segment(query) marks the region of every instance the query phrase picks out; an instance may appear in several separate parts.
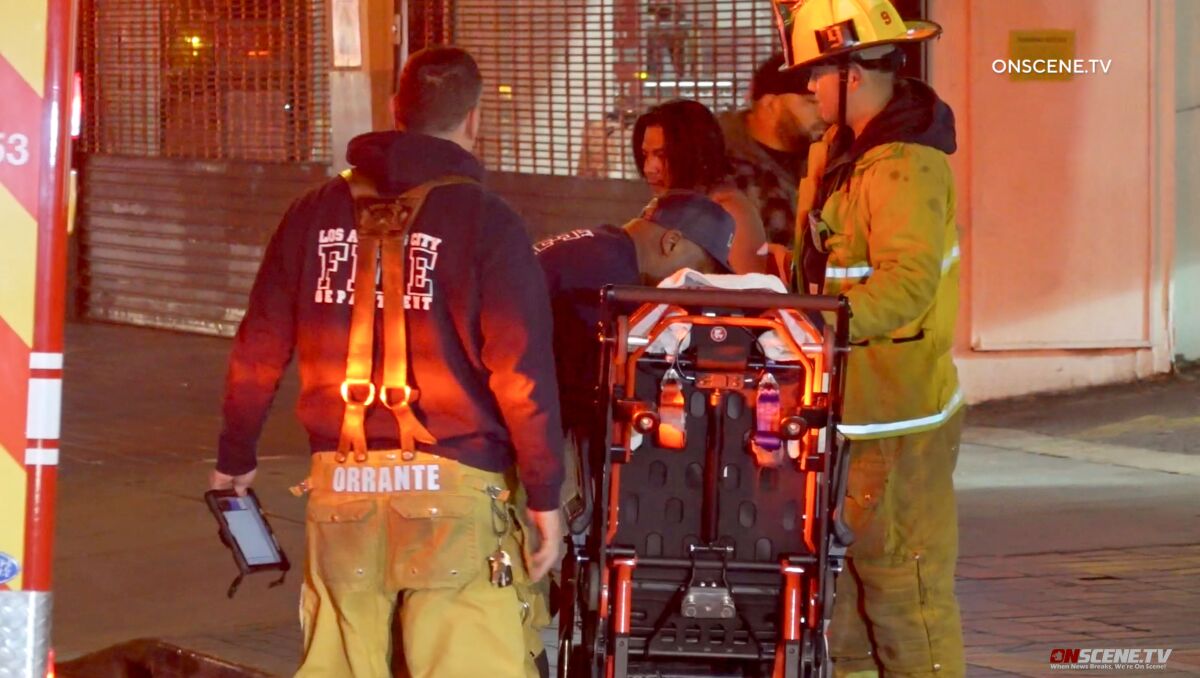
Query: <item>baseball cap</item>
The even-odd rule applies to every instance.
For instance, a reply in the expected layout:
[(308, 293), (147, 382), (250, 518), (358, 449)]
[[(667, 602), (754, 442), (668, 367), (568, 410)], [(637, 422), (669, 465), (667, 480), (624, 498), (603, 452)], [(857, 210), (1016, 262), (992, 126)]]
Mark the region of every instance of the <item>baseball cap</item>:
[(724, 208), (701, 193), (690, 191), (672, 190), (652, 199), (643, 210), (641, 217), (665, 228), (679, 231), (685, 238), (699, 246), (715, 260), (726, 274), (734, 272), (728, 261), (733, 239), (735, 226), (733, 218)]
[(809, 79), (809, 70), (805, 68), (782, 70), (785, 66), (785, 58), (783, 54), (775, 54), (759, 64), (752, 77), (750, 90), (751, 100), (755, 101), (768, 94), (812, 94), (808, 87)]

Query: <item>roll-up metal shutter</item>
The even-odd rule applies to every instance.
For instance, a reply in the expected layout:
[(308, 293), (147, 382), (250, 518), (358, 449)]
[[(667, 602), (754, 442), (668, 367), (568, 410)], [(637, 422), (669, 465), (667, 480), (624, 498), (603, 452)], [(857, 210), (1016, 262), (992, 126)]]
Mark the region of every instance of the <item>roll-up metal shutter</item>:
[(325, 0), (81, 0), (79, 51), (84, 93), (77, 240), (78, 297), (83, 315), (91, 318), (215, 334), (233, 334), (242, 313), (251, 281), (267, 239), (290, 201), (326, 178), (331, 157)]
[(116, 322), (227, 336), (235, 333), (267, 241), (291, 201), (326, 178), (326, 164), (265, 164), (244, 162), (93, 156), (85, 160), (79, 210), (86, 220), (78, 235), (82, 265), (77, 275), (80, 296), (87, 317)]
[[(770, 0), (416, 0), (408, 0), (409, 43), (413, 50), (427, 44), (448, 43), (466, 48), (478, 59), (485, 81), (481, 138), (476, 150), (494, 175), (493, 182), (514, 204), (531, 206), (526, 215), (537, 235), (607, 221), (619, 223), (634, 215), (650, 194), (641, 183), (631, 150), (631, 130), (638, 115), (651, 106), (675, 98), (697, 99), (717, 114), (747, 105), (749, 85), (755, 66), (780, 48)], [(905, 19), (922, 16), (922, 0), (900, 0), (894, 4)], [(909, 73), (921, 73), (920, 53), (910, 55)]]

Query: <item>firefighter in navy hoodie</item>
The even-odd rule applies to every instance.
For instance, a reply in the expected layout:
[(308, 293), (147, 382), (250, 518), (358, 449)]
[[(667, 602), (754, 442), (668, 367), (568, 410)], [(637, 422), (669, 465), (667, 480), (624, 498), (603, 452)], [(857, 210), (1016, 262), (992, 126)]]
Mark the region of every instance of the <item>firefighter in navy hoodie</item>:
[[(395, 101), (397, 131), (366, 134), (351, 141), (346, 156), (354, 170), (297, 200), (287, 212), (266, 251), (230, 358), (219, 452), (211, 487), (244, 490), (255, 478), (257, 440), (286, 364), (297, 351), (302, 385), (297, 412), (308, 433), (313, 453), (306, 526), (307, 553), (301, 605), (304, 647), (298, 676), (388, 676), (393, 611), (400, 616), (404, 659), (410, 676), (524, 676), (533, 671), (521, 622), (532, 612), (520, 584), (540, 580), (559, 558), (563, 534), (559, 504), (563, 445), (552, 346), (552, 321), (545, 283), (519, 215), (480, 185), (484, 170), (471, 152), (479, 130), (482, 77), (472, 57), (458, 48), (432, 47), (411, 56), (403, 71)], [(372, 280), (357, 269), (374, 264), (375, 254), (358, 256), (359, 242), (371, 239), (361, 220), (364, 179), (371, 198), (395, 196), (452, 176), (459, 182), (430, 189), (389, 260), (383, 243), (376, 304), (366, 304), (369, 379), (347, 379), (356, 368), (351, 343), (353, 301)], [(347, 445), (345, 430), (357, 410), (365, 446)], [(518, 480), (527, 496), (528, 521), (514, 508), (513, 493)], [(387, 284), (397, 269), (404, 272), (402, 284)]]

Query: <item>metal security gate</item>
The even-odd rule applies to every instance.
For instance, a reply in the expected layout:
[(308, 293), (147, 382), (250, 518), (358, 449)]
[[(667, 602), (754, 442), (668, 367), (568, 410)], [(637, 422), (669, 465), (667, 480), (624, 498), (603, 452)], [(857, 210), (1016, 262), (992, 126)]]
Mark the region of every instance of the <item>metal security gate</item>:
[[(640, 180), (631, 149), (632, 129), (637, 117), (650, 106), (676, 98), (696, 99), (718, 114), (746, 105), (754, 67), (780, 48), (770, 0), (408, 0), (409, 45), (413, 49), (433, 43), (451, 43), (467, 49), (478, 59), (485, 81), (481, 138), (476, 150), (492, 173), (489, 180), (531, 223), (536, 235), (609, 221), (619, 223), (635, 214), (650, 195)], [(923, 0), (903, 0), (894, 3), (904, 18), (923, 17)], [(910, 54), (910, 74), (921, 73), (921, 54)]]
[(467, 49), (478, 59), (485, 78), (482, 137), (478, 150), (491, 170), (513, 173), (638, 180), (629, 145), (633, 121), (649, 106), (675, 98), (695, 98), (718, 113), (743, 105), (755, 65), (776, 50), (777, 35), (770, 4), (763, 0), (526, 0), (498, 3), (489, 0), (425, 0), (413, 18), (423, 20), (421, 40), (451, 42)]
[(326, 165), (298, 165), (284, 166), (228, 161), (197, 161), (91, 155), (84, 161), (80, 213), (84, 220), (78, 233), (81, 265), (78, 278), (84, 313), (92, 319), (229, 336), (235, 333), (267, 240), (292, 199), (326, 179)]
[(325, 0), (81, 0), (79, 59), (83, 80), (83, 131), (79, 149), (80, 185), (77, 274), (79, 307), (85, 317), (228, 336), (236, 330), (263, 247), (291, 199), (326, 178), (331, 157)]

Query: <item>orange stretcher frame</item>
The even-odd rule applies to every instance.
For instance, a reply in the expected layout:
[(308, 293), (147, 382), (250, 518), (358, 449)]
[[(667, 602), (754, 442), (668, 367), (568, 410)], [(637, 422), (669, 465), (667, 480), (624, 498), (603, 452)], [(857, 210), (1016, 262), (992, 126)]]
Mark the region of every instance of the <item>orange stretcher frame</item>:
[[(620, 526), (621, 462), (638, 453), (632, 446), (636, 412), (626, 411), (634, 398), (639, 362), (652, 356), (655, 340), (674, 326), (685, 323), (695, 327), (742, 327), (759, 332), (773, 331), (789, 351), (788, 365), (801, 369), (803, 394), (795, 401), (796, 409), (825, 406), (829, 413), (827, 426), (805, 430), (797, 468), (806, 474), (803, 540), (813, 557), (803, 563), (788, 557), (776, 564), (754, 563), (755, 570), (778, 572), (779, 620), (773, 674), (782, 678), (811, 678), (826, 674), (805, 669), (801, 661), (801, 644), (821, 635), (831, 614), (833, 571), (840, 569), (845, 547), (831, 537), (848, 533), (835, 528), (844, 489), (846, 447), (837, 445), (836, 427), (840, 417), (848, 339), (849, 309), (844, 299), (729, 290), (616, 287), (606, 289), (603, 296), (610, 307), (643, 305), (636, 313), (612, 313), (604, 337), (605, 371), (608, 377), (603, 478), (596, 499), (589, 545), (564, 567), (564, 589), (586, 588), (583, 597), (565, 589), (560, 599), (562, 633), (559, 662), (568, 664), (568, 674), (623, 678), (630, 669), (634, 576), (640, 566), (684, 567), (683, 561), (645, 557), (632, 548), (614, 543)], [(818, 312), (834, 319), (824, 332), (798, 314), (795, 318), (804, 336), (794, 337), (781, 315), (797, 310)], [(665, 305), (666, 310), (647, 332), (638, 332), (636, 348), (630, 340), (631, 327), (645, 324), (646, 315)], [(585, 633), (582, 646), (572, 646), (576, 609), (583, 611)], [(613, 403), (612, 387), (620, 387), (625, 403)], [(711, 309), (737, 309), (746, 315), (723, 315)]]

